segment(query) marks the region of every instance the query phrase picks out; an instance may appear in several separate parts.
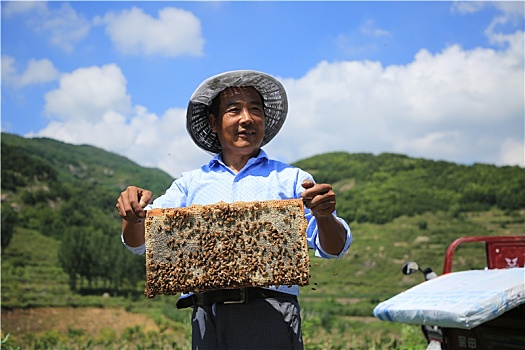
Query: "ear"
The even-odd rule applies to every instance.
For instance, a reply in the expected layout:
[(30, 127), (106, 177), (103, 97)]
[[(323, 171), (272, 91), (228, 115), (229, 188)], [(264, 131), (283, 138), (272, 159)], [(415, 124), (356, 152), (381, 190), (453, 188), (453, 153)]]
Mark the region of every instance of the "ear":
[(216, 133), (217, 132), (217, 128), (216, 121), (217, 121), (215, 117), (211, 112), (208, 116), (208, 120), (211, 127), (212, 132)]

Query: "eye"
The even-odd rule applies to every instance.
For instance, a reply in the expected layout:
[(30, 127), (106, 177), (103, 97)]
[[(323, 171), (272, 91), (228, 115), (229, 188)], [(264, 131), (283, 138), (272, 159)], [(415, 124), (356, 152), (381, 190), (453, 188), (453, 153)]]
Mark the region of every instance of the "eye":
[(255, 106), (250, 108), (250, 112), (255, 115), (259, 116), (263, 116), (264, 114), (264, 113), (263, 109), (259, 106)]
[(233, 108), (228, 108), (226, 111), (226, 113), (231, 115), (235, 115), (239, 114), (240, 110), (240, 109), (236, 107), (231, 107)]

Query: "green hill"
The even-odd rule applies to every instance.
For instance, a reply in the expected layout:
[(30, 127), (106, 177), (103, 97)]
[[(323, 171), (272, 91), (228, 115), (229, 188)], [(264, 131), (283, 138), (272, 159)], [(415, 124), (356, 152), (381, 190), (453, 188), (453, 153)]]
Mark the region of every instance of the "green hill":
[[(400, 326), (381, 322), (363, 323), (362, 318), (370, 317), (373, 307), (379, 302), (422, 281), (421, 276), (401, 276), (400, 267), (406, 260), (417, 260), (423, 267), (430, 266), (440, 274), (446, 247), (455, 238), (468, 235), (523, 235), (525, 226), (525, 169), (518, 167), (499, 167), (485, 164), (461, 165), (448, 162), (412, 158), (396, 154), (363, 154), (329, 153), (298, 161), (294, 164), (313, 174), (317, 181), (331, 183), (336, 191), (338, 214), (349, 222), (354, 236), (354, 245), (343, 259), (325, 260), (312, 258), (311, 285), (301, 289), (304, 335), (307, 348), (324, 349), (328, 338), (335, 348), (350, 341), (378, 344), (392, 337), (399, 338)], [(119, 242), (120, 221), (114, 206), (119, 193), (130, 183), (152, 189), (156, 195), (161, 195), (174, 179), (158, 169), (144, 168), (125, 158), (92, 146), (76, 146), (45, 138), (27, 139), (14, 135), (1, 133), (2, 179), (2, 311), (36, 307), (112, 306), (149, 315), (165, 329), (187, 332), (187, 310), (174, 311), (172, 299), (159, 297), (151, 300), (144, 297), (144, 258), (131, 255)], [(457, 250), (454, 269), (484, 268), (484, 247), (478, 243)], [(17, 333), (3, 321), (1, 334)], [(380, 340), (359, 338), (360, 331)], [(101, 298), (102, 293), (107, 291), (115, 298)], [(17, 344), (23, 343), (19, 334)]]
[(158, 169), (150, 169), (142, 167), (126, 158), (103, 150), (94, 146), (84, 145), (77, 146), (46, 138), (27, 139), (12, 134), (2, 133), (1, 137), (2, 145), (2, 191), (13, 190), (12, 182), (17, 178), (20, 186), (45, 179), (40, 173), (44, 173), (54, 180), (76, 184), (95, 185), (109, 191), (121, 191), (132, 182), (139, 181), (145, 187), (150, 188), (158, 194), (163, 192), (173, 179), (166, 173)]
[(377, 156), (366, 154), (331, 153), (299, 161), (294, 164), (313, 174), (318, 182), (332, 183), (338, 194), (338, 212), (349, 221), (383, 223), (390, 222), (399, 216), (421, 214), (426, 212), (447, 211), (456, 214), (463, 212), (485, 210), (495, 207), (504, 210), (517, 210), (525, 207), (525, 170), (517, 166), (498, 167), (486, 164), (460, 165), (448, 162), (409, 158), (403, 155), (383, 153)]

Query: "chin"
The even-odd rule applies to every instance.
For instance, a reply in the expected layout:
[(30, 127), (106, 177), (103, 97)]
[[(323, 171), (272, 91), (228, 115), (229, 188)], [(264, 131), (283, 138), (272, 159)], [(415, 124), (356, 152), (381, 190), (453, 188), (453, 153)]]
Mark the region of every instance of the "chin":
[(260, 145), (258, 145), (251, 143), (246, 143), (244, 144), (240, 144), (236, 145), (236, 148), (240, 151), (248, 153), (258, 151), (260, 147)]

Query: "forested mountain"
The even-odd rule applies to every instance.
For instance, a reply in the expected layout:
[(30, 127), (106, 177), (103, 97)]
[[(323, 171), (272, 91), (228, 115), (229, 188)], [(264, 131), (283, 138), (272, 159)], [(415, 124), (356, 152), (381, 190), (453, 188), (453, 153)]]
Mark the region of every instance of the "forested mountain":
[[(117, 197), (127, 185), (134, 184), (149, 188), (157, 195), (161, 195), (173, 180), (169, 175), (157, 169), (144, 168), (125, 158), (92, 146), (77, 146), (45, 138), (26, 139), (15, 135), (2, 133), (1, 146), (2, 233), (2, 249), (8, 247), (12, 234), (24, 230), (34, 231), (60, 242), (58, 257), (62, 269), (68, 274), (71, 289), (75, 291), (80, 281), (104, 283), (114, 290), (133, 288), (144, 279), (144, 258), (135, 256), (122, 249), (119, 234), (121, 224), (115, 208)], [(385, 224), (403, 215), (410, 216), (428, 212), (445, 212), (453, 218), (464, 212), (498, 208), (512, 213), (525, 208), (525, 169), (518, 167), (499, 167), (485, 164), (463, 165), (447, 162), (413, 158), (396, 154), (364, 154), (330, 153), (299, 161), (294, 164), (311, 173), (317, 181), (331, 183), (337, 192), (338, 214), (349, 222)], [(24, 257), (17, 257), (10, 263), (24, 265)]]
[(448, 211), (455, 216), (461, 212), (485, 210), (494, 207), (504, 210), (516, 210), (525, 207), (525, 169), (515, 166), (499, 167), (487, 164), (461, 165), (449, 162), (410, 158), (404, 155), (384, 153), (377, 156), (370, 154), (350, 154), (341, 152), (320, 155), (294, 163), (310, 173), (319, 181), (333, 184), (338, 196), (338, 210), (340, 215), (351, 221), (381, 223), (389, 222), (402, 215), (412, 215), (430, 211)]

